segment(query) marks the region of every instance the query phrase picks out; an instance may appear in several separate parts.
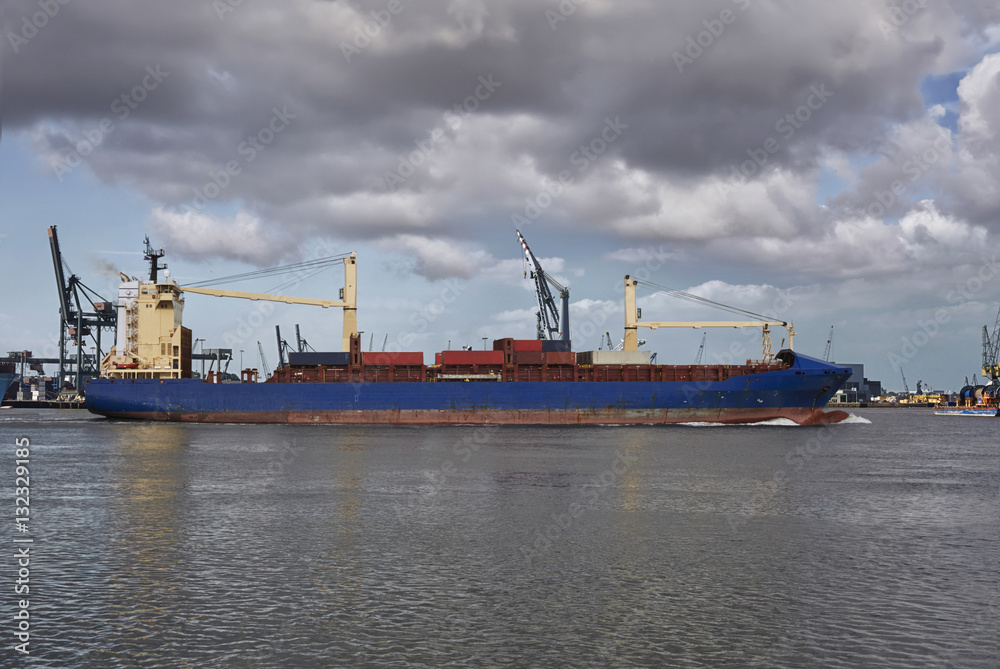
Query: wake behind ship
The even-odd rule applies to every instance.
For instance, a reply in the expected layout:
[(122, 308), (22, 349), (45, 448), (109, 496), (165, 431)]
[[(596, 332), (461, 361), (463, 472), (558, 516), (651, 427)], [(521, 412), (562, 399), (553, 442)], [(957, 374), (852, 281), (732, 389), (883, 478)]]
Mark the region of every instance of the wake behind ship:
[[(492, 351), (450, 350), (436, 353), (434, 365), (424, 365), (423, 352), (362, 352), (356, 317), (356, 254), (342, 257), (346, 279), (340, 300), (317, 300), (182, 286), (151, 271), (150, 281), (128, 280), (120, 287), (117, 342), (102, 362), (102, 377), (87, 383), (86, 406), (92, 412), (106, 417), (189, 422), (372, 424), (649, 424), (697, 422), (750, 423), (783, 417), (804, 425), (839, 422), (847, 413), (822, 409), (851, 374), (851, 370), (791, 351), (792, 324), (765, 320), (726, 322), (643, 322), (636, 304), (637, 279), (625, 277), (625, 350), (573, 352), (568, 337), (568, 291), (547, 277), (519, 234), (539, 290), (540, 306), (559, 316), (551, 296), (545, 301), (548, 280), (563, 290), (563, 318), (553, 320), (562, 331), (562, 339), (545, 339), (539, 314), (539, 340), (496, 339)], [(191, 331), (181, 323), (185, 292), (344, 308), (343, 352), (290, 354), (265, 382), (257, 383), (255, 370), (242, 370), (240, 383), (223, 383), (221, 375), (211, 374), (204, 380), (191, 377)], [(763, 327), (763, 358), (743, 365), (653, 365), (650, 352), (638, 350), (638, 327)], [(787, 327), (790, 347), (771, 356), (768, 326)]]

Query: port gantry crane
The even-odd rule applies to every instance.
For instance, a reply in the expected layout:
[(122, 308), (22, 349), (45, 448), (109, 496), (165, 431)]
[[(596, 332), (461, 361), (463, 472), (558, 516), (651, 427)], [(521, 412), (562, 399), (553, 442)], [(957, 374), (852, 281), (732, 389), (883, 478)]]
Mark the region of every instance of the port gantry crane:
[(701, 341), (701, 344), (698, 350), (694, 364), (697, 365), (701, 364), (702, 359), (705, 347), (705, 343), (707, 338), (707, 332), (703, 333), (703, 337)]
[(991, 336), (986, 325), (983, 328), (983, 360), (982, 373), (984, 377), (996, 381), (1000, 376), (1000, 310), (998, 310), (996, 322)]
[(641, 310), (637, 306), (636, 289), (640, 282), (626, 274), (624, 283), (625, 291), (625, 334), (623, 351), (637, 351), (641, 341), (638, 337), (638, 327), (646, 327), (654, 330), (660, 328), (692, 328), (697, 329), (711, 327), (742, 328), (747, 327), (761, 327), (763, 334), (763, 361), (770, 364), (774, 359), (770, 338), (769, 326), (780, 326), (786, 328), (788, 336), (788, 348), (793, 349), (794, 325), (789, 321), (766, 320), (765, 316), (746, 310), (726, 305), (691, 294), (647, 281), (642, 282), (658, 292), (701, 304), (715, 307), (735, 314), (761, 319), (759, 320), (724, 321), (650, 321), (640, 322)]
[[(86, 379), (99, 376), (99, 362), (103, 356), (101, 332), (106, 328), (114, 335), (117, 323), (117, 313), (112, 302), (102, 297), (84, 284), (78, 276), (70, 271), (67, 279), (64, 272), (70, 269), (62, 256), (57, 233), (57, 227), (53, 225), (48, 231), (60, 303), (59, 360), (59, 389), (63, 387), (68, 367), (74, 367), (75, 387), (78, 392), (82, 392)], [(88, 335), (93, 339), (95, 354), (84, 354), (85, 339)], [(75, 360), (66, 356), (67, 341), (76, 347)]]
[[(520, 231), (516, 229), (517, 237), (522, 247), (526, 261), (531, 269), (525, 271), (526, 279), (530, 270), (530, 276), (535, 282), (539, 311), (537, 315), (537, 339), (555, 339), (570, 340), (569, 315), (569, 289), (561, 284), (546, 273), (526, 242)], [(554, 299), (549, 288), (549, 283), (559, 292), (561, 300), (561, 309), (556, 307)]]

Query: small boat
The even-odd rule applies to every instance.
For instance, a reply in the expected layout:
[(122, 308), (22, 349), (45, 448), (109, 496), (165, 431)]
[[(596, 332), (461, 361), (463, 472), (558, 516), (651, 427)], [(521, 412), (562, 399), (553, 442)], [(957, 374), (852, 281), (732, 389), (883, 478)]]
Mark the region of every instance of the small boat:
[(939, 405), (935, 409), (935, 415), (1000, 417), (1000, 407), (997, 402), (1000, 398), (1000, 385), (990, 384), (991, 385), (966, 386), (960, 391), (957, 401)]

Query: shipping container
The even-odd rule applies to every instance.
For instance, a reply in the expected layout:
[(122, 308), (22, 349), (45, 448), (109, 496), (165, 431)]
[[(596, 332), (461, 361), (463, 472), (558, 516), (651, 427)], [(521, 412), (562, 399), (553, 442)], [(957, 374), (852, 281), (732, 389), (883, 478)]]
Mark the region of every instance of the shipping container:
[(423, 365), (423, 352), (364, 352), (362, 355), (362, 362), (366, 365)]
[(504, 355), (502, 351), (478, 351), (451, 350), (441, 352), (441, 364), (446, 365), (502, 365), (504, 361)]
[(546, 352), (567, 352), (572, 350), (571, 345), (571, 341), (567, 340), (544, 340), (542, 343), (542, 350)]
[(534, 351), (541, 352), (543, 349), (543, 340), (539, 340), (514, 340), (513, 344), (515, 352), (530, 351)]
[(546, 354), (540, 351), (519, 351), (514, 354), (515, 363), (519, 365), (538, 365), (545, 364), (545, 358)]
[(545, 361), (548, 365), (572, 365), (576, 364), (576, 354), (570, 351), (562, 352), (554, 351), (552, 352), (544, 353)]
[(345, 366), (349, 364), (351, 355), (347, 352), (289, 352), (288, 357), (290, 366)]
[(585, 351), (576, 353), (578, 364), (587, 365), (650, 365), (651, 351)]

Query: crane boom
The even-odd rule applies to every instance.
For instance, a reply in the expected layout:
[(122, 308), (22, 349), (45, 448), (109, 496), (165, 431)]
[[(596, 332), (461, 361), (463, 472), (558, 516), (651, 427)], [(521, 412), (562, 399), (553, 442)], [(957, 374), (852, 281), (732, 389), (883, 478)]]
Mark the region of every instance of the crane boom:
[(763, 359), (769, 362), (772, 358), (769, 326), (780, 326), (786, 328), (788, 335), (788, 348), (792, 349), (795, 332), (792, 322), (780, 321), (750, 320), (742, 321), (684, 321), (662, 322), (654, 321), (640, 322), (641, 310), (637, 308), (636, 291), (638, 281), (626, 274), (624, 283), (625, 291), (625, 328), (624, 351), (637, 351), (639, 346), (638, 327), (646, 327), (654, 330), (660, 328), (688, 327), (696, 329), (711, 327), (730, 327), (734, 328), (753, 327), (763, 327)]
[(302, 298), (251, 292), (206, 288), (196, 288), (181, 286), (181, 290), (185, 292), (221, 297), (241, 298), (255, 301), (259, 300), (279, 302), (288, 304), (311, 305), (325, 308), (346, 306), (346, 302), (311, 298)]
[[(522, 247), (526, 261), (531, 265), (531, 277), (536, 283), (536, 295), (539, 305), (537, 334), (539, 339), (556, 338), (552, 335), (559, 335), (559, 339), (570, 340), (569, 323), (569, 289), (561, 284), (546, 273), (531, 250), (520, 231), (516, 230), (517, 237)], [(561, 299), (561, 309), (557, 308), (549, 287), (549, 283), (559, 291)]]
[(222, 297), (280, 302), (288, 304), (319, 306), (324, 308), (335, 307), (342, 307), (344, 311), (343, 336), (343, 351), (350, 351), (350, 335), (357, 333), (357, 259), (355, 253), (351, 253), (349, 257), (344, 258), (345, 272), (345, 285), (340, 292), (341, 300), (327, 300), (311, 298), (302, 298), (251, 292), (220, 289), (188, 287), (181, 286), (180, 291)]
[(834, 326), (831, 326), (830, 333), (826, 345), (824, 356), (825, 361), (829, 362), (831, 353), (833, 338), (833, 334)]

